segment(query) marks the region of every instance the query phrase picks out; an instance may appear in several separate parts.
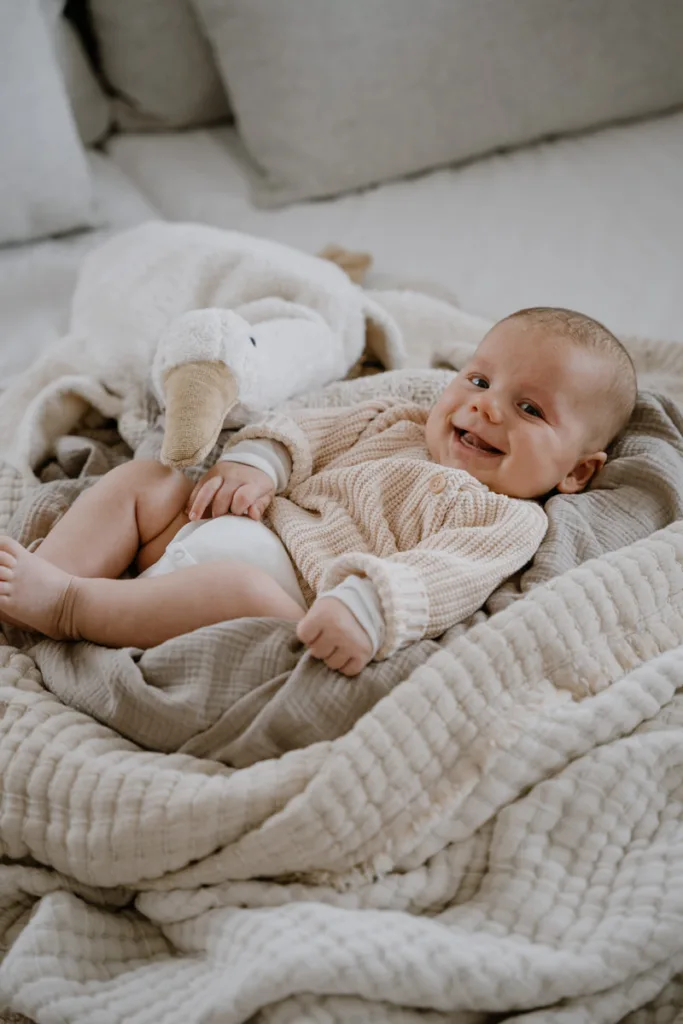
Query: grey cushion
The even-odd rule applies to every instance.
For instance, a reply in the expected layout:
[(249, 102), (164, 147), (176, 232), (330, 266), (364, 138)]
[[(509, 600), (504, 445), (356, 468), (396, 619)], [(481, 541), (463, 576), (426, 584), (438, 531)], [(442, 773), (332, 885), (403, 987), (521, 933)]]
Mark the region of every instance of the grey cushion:
[(227, 99), (208, 44), (201, 33), (189, 0), (90, 0), (90, 8), (104, 75), (117, 97), (115, 107), (117, 124), (124, 130), (151, 130), (205, 124), (222, 120), (230, 116)]
[(302, 198), (329, 195), (543, 137), (653, 112), (683, 102), (683, 3), (674, 0), (268, 0), (193, 0), (216, 54), (244, 142), (262, 175), (256, 190), (258, 201), (269, 206)]
[(0, 243), (23, 241), (87, 226), (93, 224), (91, 184), (88, 167), (50, 40), (48, 27), (42, 16), (38, 0), (3, 0), (0, 4)]
[(95, 74), (78, 33), (69, 20), (63, 16), (64, 0), (41, 0), (43, 13), (48, 23), (56, 56), (80, 136), (85, 145), (92, 145), (103, 139), (108, 132), (112, 113), (109, 99), (104, 92)]

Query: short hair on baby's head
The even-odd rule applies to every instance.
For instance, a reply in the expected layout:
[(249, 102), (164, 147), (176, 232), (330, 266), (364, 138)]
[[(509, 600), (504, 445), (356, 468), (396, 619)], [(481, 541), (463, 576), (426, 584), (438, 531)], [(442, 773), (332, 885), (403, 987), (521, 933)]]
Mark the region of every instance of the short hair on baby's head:
[(522, 318), (540, 327), (546, 327), (555, 333), (603, 357), (612, 370), (610, 382), (605, 393), (606, 400), (594, 440), (596, 447), (605, 449), (624, 430), (633, 413), (637, 396), (637, 381), (635, 368), (632, 359), (624, 346), (612, 332), (600, 322), (591, 317), (574, 310), (558, 307), (531, 307), (514, 312), (501, 322)]

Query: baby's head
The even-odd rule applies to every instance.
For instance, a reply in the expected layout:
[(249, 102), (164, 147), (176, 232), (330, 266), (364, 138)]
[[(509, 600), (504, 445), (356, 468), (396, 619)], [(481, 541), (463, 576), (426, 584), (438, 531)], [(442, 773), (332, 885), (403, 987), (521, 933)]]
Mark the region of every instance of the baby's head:
[(432, 459), (446, 466), (464, 469), (495, 492), (518, 498), (540, 498), (555, 489), (563, 493), (581, 492), (607, 459), (606, 449), (627, 424), (635, 404), (637, 388), (633, 362), (619, 341), (600, 323), (582, 314), (561, 308), (539, 307), (519, 311), (497, 323), (485, 336), (471, 359), (446, 389), (431, 411), (426, 425), (426, 439)]

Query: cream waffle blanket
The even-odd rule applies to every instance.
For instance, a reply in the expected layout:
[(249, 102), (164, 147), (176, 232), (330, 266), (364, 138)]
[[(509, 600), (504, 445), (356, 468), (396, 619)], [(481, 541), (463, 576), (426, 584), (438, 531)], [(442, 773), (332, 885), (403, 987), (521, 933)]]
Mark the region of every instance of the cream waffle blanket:
[[(498, 592), (470, 625), (403, 652), (351, 682), (308, 662), (288, 627), (250, 620), (201, 631), (146, 653), (44, 642), (30, 649), (24, 636), (0, 647), (0, 931), (6, 952), (0, 971), (0, 993), (6, 1006), (42, 1024), (300, 1024), (426, 1024), (474, 1024), (513, 1019), (530, 1024), (624, 1021), (673, 1022), (683, 1002), (683, 522), (683, 421), (674, 401), (646, 392), (629, 433), (593, 492), (549, 508), (552, 527), (533, 567)], [(42, 533), (92, 476), (131, 453), (100, 431), (62, 440), (43, 484), (30, 488), (10, 466), (0, 467), (0, 526), (27, 540)], [(312, 401), (337, 402), (385, 387), (428, 401), (445, 380), (444, 372), (399, 373), (336, 386)], [(677, 348), (638, 346), (641, 369), (661, 373), (675, 397), (683, 382)]]

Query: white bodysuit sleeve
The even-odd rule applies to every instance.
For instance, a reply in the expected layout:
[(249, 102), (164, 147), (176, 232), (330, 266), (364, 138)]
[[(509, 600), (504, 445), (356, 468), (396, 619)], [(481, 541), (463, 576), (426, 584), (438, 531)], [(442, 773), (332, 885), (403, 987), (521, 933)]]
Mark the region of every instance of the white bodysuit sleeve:
[(318, 600), (324, 597), (334, 597), (341, 601), (352, 613), (369, 636), (373, 647), (373, 658), (384, 642), (385, 625), (378, 594), (375, 585), (370, 579), (357, 576), (349, 575), (339, 584), (330, 590), (318, 594)]
[(266, 439), (240, 441), (218, 460), (221, 461), (231, 461), (254, 467), (266, 473), (271, 479), (276, 489), (276, 493), (283, 491), (287, 485), (292, 471), (292, 459), (286, 447), (279, 442)]

